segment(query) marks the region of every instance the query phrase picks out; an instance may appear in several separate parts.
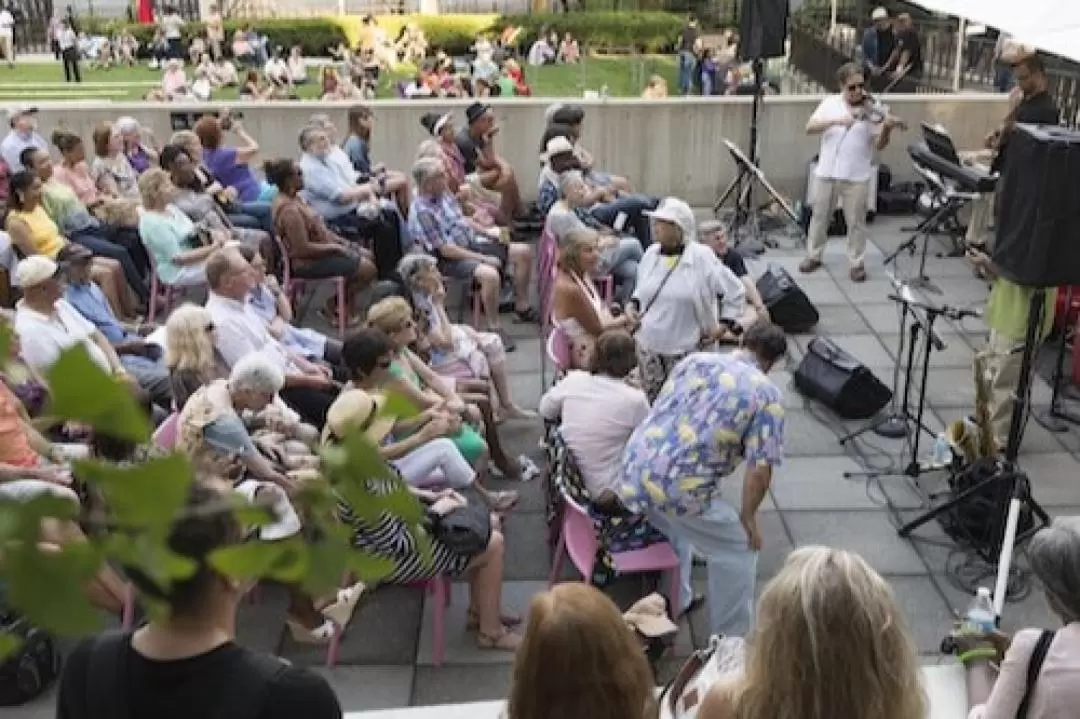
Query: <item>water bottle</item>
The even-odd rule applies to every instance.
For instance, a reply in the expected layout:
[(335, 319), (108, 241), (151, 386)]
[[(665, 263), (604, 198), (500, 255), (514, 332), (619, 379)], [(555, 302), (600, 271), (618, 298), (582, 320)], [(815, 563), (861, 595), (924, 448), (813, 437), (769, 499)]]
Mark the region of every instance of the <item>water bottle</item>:
[(990, 589), (986, 587), (979, 587), (975, 596), (966, 613), (964, 623), (964, 630), (969, 633), (986, 634), (992, 633), (996, 628), (996, 615), (993, 605)]

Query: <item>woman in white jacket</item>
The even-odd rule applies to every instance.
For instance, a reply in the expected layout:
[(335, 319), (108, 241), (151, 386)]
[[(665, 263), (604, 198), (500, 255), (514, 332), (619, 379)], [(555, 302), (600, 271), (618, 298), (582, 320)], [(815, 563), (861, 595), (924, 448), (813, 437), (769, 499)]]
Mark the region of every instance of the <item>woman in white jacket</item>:
[(745, 309), (745, 290), (741, 282), (715, 255), (711, 249), (697, 242), (695, 218), (689, 205), (677, 198), (664, 198), (656, 210), (645, 213), (651, 217), (653, 242), (639, 263), (636, 288), (626, 311), (641, 325), (636, 334), (643, 388), (651, 401), (655, 399), (671, 370), (679, 360), (695, 350), (715, 348), (718, 339), (725, 335)]

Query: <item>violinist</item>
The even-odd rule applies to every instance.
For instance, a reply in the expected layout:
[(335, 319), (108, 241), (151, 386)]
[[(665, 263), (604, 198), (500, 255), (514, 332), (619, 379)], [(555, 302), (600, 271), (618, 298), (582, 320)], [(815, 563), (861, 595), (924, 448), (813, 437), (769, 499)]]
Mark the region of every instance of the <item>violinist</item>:
[(851, 281), (862, 282), (868, 277), (863, 263), (866, 244), (866, 218), (870, 181), (875, 171), (874, 154), (887, 146), (894, 128), (903, 128), (903, 121), (889, 114), (887, 108), (875, 106), (867, 91), (863, 72), (856, 63), (847, 63), (837, 73), (841, 93), (824, 98), (805, 126), (807, 134), (822, 136), (811, 197), (812, 216), (808, 232), (808, 254), (798, 267), (803, 274), (813, 272), (822, 266), (822, 257), (827, 240), (827, 230), (835, 205), (840, 201), (848, 228), (848, 255)]

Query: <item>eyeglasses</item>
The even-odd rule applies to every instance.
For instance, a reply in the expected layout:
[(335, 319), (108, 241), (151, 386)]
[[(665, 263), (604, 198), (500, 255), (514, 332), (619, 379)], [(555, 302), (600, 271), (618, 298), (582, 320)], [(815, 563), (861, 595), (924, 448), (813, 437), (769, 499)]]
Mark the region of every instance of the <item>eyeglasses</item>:
[(849, 91), (860, 90), (865, 88), (865, 83), (858, 83), (856, 84), (849, 85), (845, 87)]

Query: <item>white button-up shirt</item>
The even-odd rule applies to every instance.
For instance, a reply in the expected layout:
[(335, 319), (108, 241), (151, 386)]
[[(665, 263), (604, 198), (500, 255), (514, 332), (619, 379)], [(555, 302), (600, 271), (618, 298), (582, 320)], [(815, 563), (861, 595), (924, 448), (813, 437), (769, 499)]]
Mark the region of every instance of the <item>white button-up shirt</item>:
[[(657, 242), (650, 246), (639, 263), (636, 288), (633, 297), (638, 300), (642, 317), (636, 337), (643, 349), (656, 353), (675, 355), (696, 349), (703, 333), (717, 329), (719, 318), (735, 320), (745, 312), (745, 286), (722, 262), (711, 249), (695, 241), (687, 243), (670, 277), (664, 282), (674, 259), (660, 254)], [(722, 297), (718, 313), (718, 297)]]
[[(875, 143), (882, 130), (882, 123), (872, 123), (866, 120), (858, 120), (849, 128), (833, 125), (823, 132), (815, 175), (821, 179), (860, 182), (869, 180), (874, 172), (873, 165)], [(824, 99), (812, 115), (811, 121), (824, 121), (839, 120), (854, 113), (843, 97), (837, 94)]]
[(261, 353), (277, 366), (286, 374), (296, 374), (300, 373), (285, 349), (281, 345), (267, 330), (266, 324), (249, 304), (221, 296), (211, 292), (208, 297), (205, 308), (210, 314), (216, 329), (216, 348), (226, 364), (231, 367), (241, 358), (252, 353)]
[(85, 346), (91, 359), (110, 375), (112, 370), (108, 359), (103, 350), (91, 339), (97, 331), (96, 327), (65, 300), (61, 299), (55, 303), (52, 315), (43, 314), (26, 306), (24, 301), (20, 301), (16, 306), (15, 325), (21, 348), (20, 355), (27, 364), (40, 370), (44, 370), (52, 366), (64, 350), (79, 344)]

